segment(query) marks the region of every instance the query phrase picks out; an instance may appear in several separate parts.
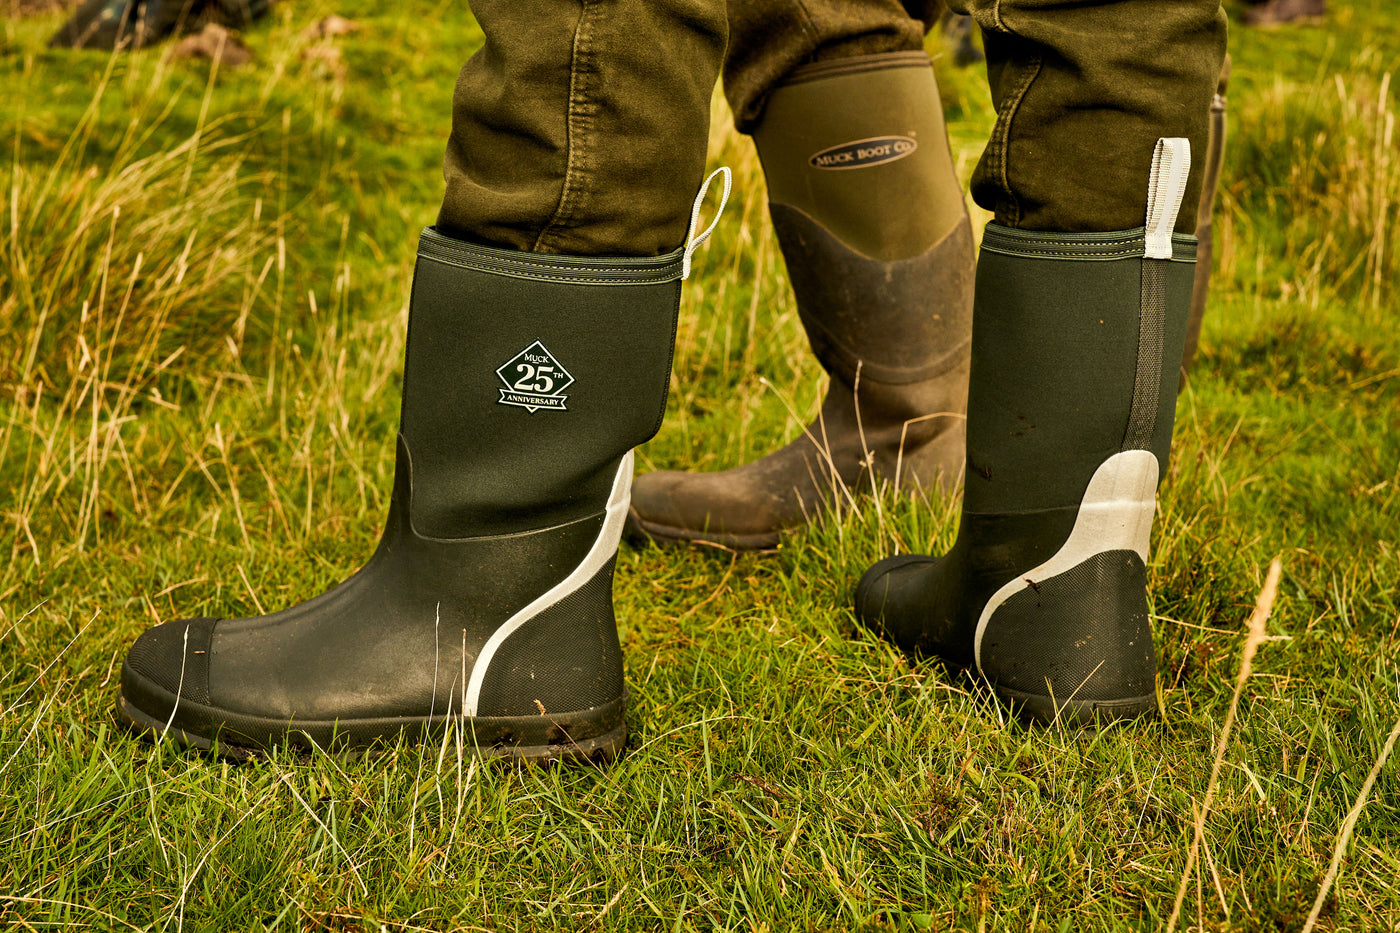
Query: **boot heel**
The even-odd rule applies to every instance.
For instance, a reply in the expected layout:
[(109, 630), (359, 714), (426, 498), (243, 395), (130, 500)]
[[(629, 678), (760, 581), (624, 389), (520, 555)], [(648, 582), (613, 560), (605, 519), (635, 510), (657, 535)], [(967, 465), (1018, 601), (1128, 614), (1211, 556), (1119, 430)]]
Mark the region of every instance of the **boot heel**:
[(1146, 558), (1155, 504), (1158, 464), (1149, 451), (1126, 451), (1109, 458), (1095, 473), (1084, 496), (1070, 537), (1050, 559), (1001, 587), (983, 608), (973, 644), (979, 669), (997, 686), (997, 692), (1035, 719), (1138, 716), (1154, 707), (1156, 666), (1146, 595)]
[(1070, 570), (1029, 586), (1009, 598), (994, 614), (980, 643), (982, 671), (993, 681), (998, 696), (1033, 720), (1085, 722), (1097, 718), (1117, 719), (1140, 715), (1154, 709), (1156, 664), (1147, 609), (1145, 567), (1138, 553), (1128, 550), (1099, 552)]

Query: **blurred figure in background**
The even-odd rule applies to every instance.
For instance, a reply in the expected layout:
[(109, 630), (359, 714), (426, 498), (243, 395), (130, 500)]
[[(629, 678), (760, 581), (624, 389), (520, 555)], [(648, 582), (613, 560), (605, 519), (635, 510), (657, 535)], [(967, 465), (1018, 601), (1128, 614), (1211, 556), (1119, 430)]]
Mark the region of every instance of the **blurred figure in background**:
[(1255, 26), (1273, 26), (1293, 22), (1316, 21), (1326, 16), (1326, 0), (1250, 0), (1251, 6), (1243, 14), (1241, 18), (1245, 24)]
[(192, 31), (208, 22), (232, 29), (238, 29), (267, 15), (271, 6), (270, 0), (126, 0), (86, 0), (49, 42), (50, 47), (92, 48), (97, 49), (140, 48), (157, 44), (180, 32)]
[(940, 18), (940, 27), (948, 43), (952, 46), (954, 64), (961, 69), (985, 61), (985, 56), (974, 40), (974, 22), (970, 16), (958, 14), (946, 9)]

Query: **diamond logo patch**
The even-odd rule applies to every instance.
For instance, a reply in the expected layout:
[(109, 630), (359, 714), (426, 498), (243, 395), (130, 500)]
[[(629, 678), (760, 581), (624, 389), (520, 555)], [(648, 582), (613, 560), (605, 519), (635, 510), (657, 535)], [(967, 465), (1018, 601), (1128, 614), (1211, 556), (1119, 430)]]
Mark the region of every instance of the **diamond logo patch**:
[(567, 398), (564, 392), (575, 380), (538, 340), (497, 369), (497, 373), (506, 387), (500, 390), (499, 403), (523, 408), (532, 413), (540, 409), (565, 411)]

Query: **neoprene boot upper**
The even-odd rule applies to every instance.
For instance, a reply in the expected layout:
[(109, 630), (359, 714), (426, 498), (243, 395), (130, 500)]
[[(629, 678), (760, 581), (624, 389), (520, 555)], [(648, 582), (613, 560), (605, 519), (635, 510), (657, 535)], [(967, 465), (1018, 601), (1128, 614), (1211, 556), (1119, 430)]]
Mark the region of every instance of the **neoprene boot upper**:
[(1155, 709), (1155, 659), (1147, 604), (1146, 565), (1156, 489), (1168, 461), (1179, 363), (1193, 282), (1195, 237), (1172, 233), (1189, 166), (1189, 147), (1181, 138), (1158, 144), (1147, 227), (1111, 233), (1067, 234), (1030, 232), (989, 224), (979, 259), (968, 426), (966, 485), (958, 539), (943, 557), (908, 555), (881, 560), (860, 581), (854, 600), (858, 620), (907, 650), (974, 667), (1005, 701), (1032, 718), (1084, 721), (1142, 714)]
[(850, 489), (880, 481), (921, 488), (956, 485), (961, 470), (972, 294), (972, 245), (965, 205), (951, 160), (936, 83), (926, 54), (917, 52), (854, 57), (800, 68), (771, 95), (754, 137), (768, 183), (771, 216), (812, 351), (831, 377), (820, 415), (791, 444), (753, 463), (709, 475), (660, 470), (637, 478), (629, 528), (656, 541), (706, 540), (737, 548), (775, 547), (782, 530), (803, 524)]
[(206, 748), (216, 741), (229, 753), (279, 744), (338, 749), (424, 735), (456, 722), (468, 731), (467, 742), (487, 751), (529, 758), (614, 755), (624, 744), (626, 692), (611, 596), (612, 569), (629, 497), (633, 448), (655, 434), (664, 413), (684, 252), (654, 258), (600, 259), (511, 252), (454, 240), (429, 229), (422, 234), (411, 305), (394, 492), (385, 534), (369, 563), (341, 586), (290, 609), (255, 618), (182, 620), (157, 626), (140, 636), (123, 666), (120, 712), (134, 727)]

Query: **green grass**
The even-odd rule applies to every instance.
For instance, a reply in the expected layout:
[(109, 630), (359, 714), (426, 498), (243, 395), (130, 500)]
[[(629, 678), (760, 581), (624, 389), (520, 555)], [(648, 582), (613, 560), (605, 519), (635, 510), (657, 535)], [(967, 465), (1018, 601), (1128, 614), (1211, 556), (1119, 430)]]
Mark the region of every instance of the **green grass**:
[[(448, 748), (402, 748), (360, 761), (275, 757), (239, 768), (130, 740), (110, 715), (121, 656), (138, 632), (160, 620), (200, 614), (241, 615), (291, 604), (340, 580), (371, 551), (387, 504), (413, 238), (435, 215), (453, 74), (481, 37), (459, 3), (346, 1), (335, 9), (365, 23), (335, 62), (304, 54), (303, 28), (330, 4), (289, 3), (249, 37), (257, 64), (214, 76), (206, 63), (46, 51), (57, 17), (0, 21), (0, 111), (8, 162), (0, 229), (0, 828), (0, 927), (124, 929), (787, 929), (1152, 930), (1164, 927), (1183, 874), (1240, 660), (1245, 622), (1272, 557), (1283, 558), (1281, 591), (1223, 759), (1180, 929), (1300, 930), (1338, 843), (1338, 832), (1400, 711), (1400, 329), (1393, 283), (1400, 272), (1400, 174), (1391, 76), (1400, 48), (1388, 0), (1333, 0), (1332, 27), (1233, 33), (1232, 135), (1217, 231), (1220, 266), (1196, 372), (1182, 402), (1150, 568), (1162, 686), (1160, 720), (1087, 734), (1010, 725), (978, 686), (908, 662), (853, 628), (848, 595), (862, 568), (890, 551), (946, 548), (957, 528), (952, 503), (867, 498), (761, 556), (623, 547), (616, 588), (633, 702), (631, 751), (609, 771), (483, 766)], [(758, 162), (717, 105), (710, 156), (735, 167), (738, 196), (686, 288), (668, 423), (642, 454), (643, 467), (724, 468), (794, 435), (821, 395), (765, 213)], [(1393, 929), (1400, 924), (1400, 784), (1392, 761), (1362, 811), (1319, 929)], [(979, 75), (939, 64), (959, 168), (968, 175), (993, 115)]]

